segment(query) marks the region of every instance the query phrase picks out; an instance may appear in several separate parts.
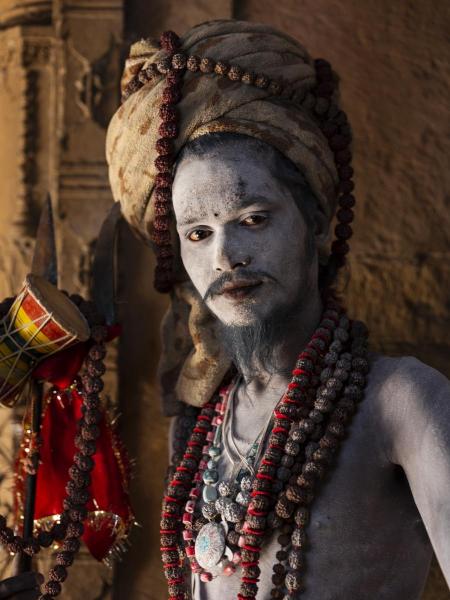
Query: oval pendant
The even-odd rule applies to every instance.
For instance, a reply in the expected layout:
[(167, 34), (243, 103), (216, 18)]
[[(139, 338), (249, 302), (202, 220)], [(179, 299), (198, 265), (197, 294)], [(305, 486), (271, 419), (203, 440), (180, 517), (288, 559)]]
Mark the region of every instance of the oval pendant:
[(225, 549), (225, 532), (221, 524), (217, 523), (208, 523), (201, 528), (198, 534), (195, 544), (195, 556), (198, 563), (204, 569), (209, 571), (217, 565), (223, 556)]

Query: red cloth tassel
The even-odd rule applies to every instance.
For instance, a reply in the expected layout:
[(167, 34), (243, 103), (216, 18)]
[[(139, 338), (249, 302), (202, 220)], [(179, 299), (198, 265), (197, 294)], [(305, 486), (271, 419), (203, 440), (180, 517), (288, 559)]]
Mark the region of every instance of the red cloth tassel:
[[(40, 463), (38, 468), (35, 510), (35, 525), (40, 525), (63, 512), (63, 501), (67, 496), (65, 489), (69, 476), (68, 472), (76, 452), (75, 441), (77, 423), (81, 416), (82, 397), (74, 390), (65, 390), (74, 380), (93, 341), (78, 344), (43, 361), (35, 371), (32, 376), (49, 381), (60, 389), (59, 394), (49, 393), (44, 400), (41, 427)], [(120, 538), (127, 535), (134, 518), (130, 503), (128, 490), (131, 470), (129, 458), (123, 445), (104, 411), (99, 425), (100, 435), (97, 441), (97, 450), (93, 457), (95, 465), (91, 473), (90, 499), (87, 505), (88, 512), (83, 539), (93, 556), (101, 561)], [(26, 444), (26, 435), (18, 459), (16, 486), (16, 508), (17, 518), (22, 513), (25, 473), (23, 466)], [(119, 328), (110, 328), (109, 340), (119, 334)]]

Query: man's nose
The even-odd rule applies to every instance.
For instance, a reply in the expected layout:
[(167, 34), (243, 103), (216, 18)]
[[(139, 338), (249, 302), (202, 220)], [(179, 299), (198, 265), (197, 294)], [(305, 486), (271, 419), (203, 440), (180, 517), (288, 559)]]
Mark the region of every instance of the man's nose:
[(251, 261), (251, 257), (237, 245), (233, 244), (231, 240), (227, 239), (224, 235), (217, 238), (216, 245), (217, 243), (214, 260), (214, 270), (221, 272), (229, 271), (241, 266), (247, 266)]

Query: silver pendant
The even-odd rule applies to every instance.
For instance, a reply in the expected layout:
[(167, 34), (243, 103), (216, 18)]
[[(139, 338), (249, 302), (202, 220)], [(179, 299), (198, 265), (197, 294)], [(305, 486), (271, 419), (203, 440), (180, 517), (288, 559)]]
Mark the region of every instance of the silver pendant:
[(218, 523), (208, 523), (201, 528), (198, 534), (195, 544), (195, 556), (198, 563), (202, 568), (208, 571), (212, 570), (220, 562), (225, 550), (225, 531), (222, 525)]

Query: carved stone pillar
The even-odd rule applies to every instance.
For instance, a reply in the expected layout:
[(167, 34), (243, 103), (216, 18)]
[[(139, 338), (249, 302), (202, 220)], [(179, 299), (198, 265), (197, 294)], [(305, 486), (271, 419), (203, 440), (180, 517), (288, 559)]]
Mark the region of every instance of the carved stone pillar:
[[(123, 17), (123, 0), (5, 0), (0, 5), (0, 159), (0, 298), (17, 293), (23, 278), (29, 269), (40, 210), (48, 192), (52, 195), (55, 214), (60, 287), (88, 296), (90, 266), (98, 230), (112, 202), (108, 181), (104, 150), (106, 126), (118, 103)], [(62, 597), (67, 599), (108, 598), (112, 574), (83, 550), (72, 568)], [(11, 422), (12, 411), (0, 410), (1, 451), (0, 456), (0, 473), (12, 468), (14, 430), (21, 429), (16, 425), (11, 427), (20, 415), (20, 406)], [(116, 347), (109, 356), (109, 378), (106, 391), (114, 404), (116, 395)], [(11, 503), (8, 479), (0, 482), (0, 511), (5, 512)], [(49, 557), (41, 556), (39, 568), (46, 570)]]

